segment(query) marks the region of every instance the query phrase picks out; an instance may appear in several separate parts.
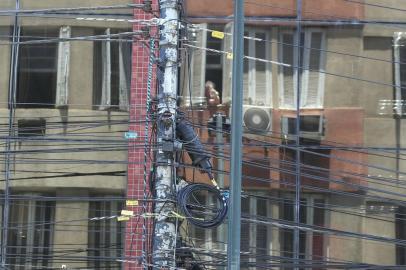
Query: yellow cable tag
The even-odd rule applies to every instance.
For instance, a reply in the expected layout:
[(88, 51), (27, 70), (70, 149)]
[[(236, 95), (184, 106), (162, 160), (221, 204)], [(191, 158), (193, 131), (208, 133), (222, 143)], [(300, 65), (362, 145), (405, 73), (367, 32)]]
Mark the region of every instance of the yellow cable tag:
[(125, 221), (129, 221), (130, 219), (130, 217), (126, 216), (118, 216), (117, 219), (117, 221), (121, 222)]
[(175, 216), (173, 217), (176, 217), (180, 219), (185, 219), (185, 217), (180, 215), (180, 214), (177, 213), (173, 211), (170, 212)]
[(133, 216), (133, 211), (129, 210), (122, 210), (121, 213), (122, 216)]
[(226, 56), (228, 60), (232, 60), (233, 58), (233, 53), (227, 53), (227, 56)]
[(137, 200), (126, 200), (126, 206), (138, 206), (139, 205)]
[(224, 39), (225, 34), (224, 33), (224, 32), (217, 31), (213, 31), (211, 34), (212, 37), (220, 39)]

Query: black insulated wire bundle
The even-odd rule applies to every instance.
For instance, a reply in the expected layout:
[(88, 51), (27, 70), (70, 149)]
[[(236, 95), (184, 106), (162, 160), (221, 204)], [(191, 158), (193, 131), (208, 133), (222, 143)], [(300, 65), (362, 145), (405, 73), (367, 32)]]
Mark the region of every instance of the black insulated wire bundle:
[[(227, 214), (227, 202), (225, 198), (221, 193), (220, 190), (213, 186), (205, 184), (189, 184), (181, 189), (177, 194), (177, 198), (178, 206), (189, 222), (198, 227), (207, 228), (215, 227), (221, 224), (224, 220)], [(207, 202), (205, 198), (210, 198)]]
[(210, 162), (210, 156), (206, 154), (206, 152), (198, 136), (194, 130), (192, 125), (184, 117), (184, 112), (178, 112), (176, 128), (176, 133), (178, 137), (181, 141), (186, 151), (189, 155), (192, 160), (193, 165), (200, 167), (202, 171), (206, 172), (211, 180), (213, 178), (211, 170), (212, 170), (212, 166)]

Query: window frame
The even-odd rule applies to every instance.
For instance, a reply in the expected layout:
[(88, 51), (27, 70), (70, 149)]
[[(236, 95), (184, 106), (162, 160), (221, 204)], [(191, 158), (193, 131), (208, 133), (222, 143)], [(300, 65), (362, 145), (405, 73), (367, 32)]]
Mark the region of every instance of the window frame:
[[(404, 107), (406, 107), (402, 99), (402, 92), (401, 73), (400, 52), (400, 48), (405, 45), (401, 44), (402, 40), (406, 45), (406, 32), (395, 32), (394, 35), (393, 39), (394, 47), (393, 45), (394, 51), (393, 53), (394, 57), (394, 68), (395, 92), (394, 97), (395, 95), (395, 100), (393, 106), (395, 113), (399, 116), (403, 116)], [(406, 88), (405, 91), (406, 93)]]
[[(94, 59), (100, 59), (93, 63), (93, 77), (94, 81), (100, 80), (100, 85), (95, 85), (93, 89), (93, 104), (95, 110), (111, 110), (128, 111), (130, 104), (130, 96), (132, 67), (131, 63), (132, 53), (132, 49), (131, 44), (124, 41), (117, 41), (109, 36), (118, 32), (124, 31), (124, 29), (107, 28), (105, 29), (95, 29), (96, 32), (108, 36), (106, 40), (102, 41), (94, 46)], [(130, 54), (128, 60), (125, 56), (126, 52)], [(125, 60), (130, 61), (128, 66), (126, 65)], [(115, 99), (117, 103), (112, 104)], [(113, 86), (113, 80), (115, 83)], [(129, 70), (126, 69), (127, 66)]]
[[(21, 250), (21, 256), (19, 257), (7, 259), (10, 264), (21, 264), (15, 269), (24, 269), (21, 267), (34, 267), (32, 266), (45, 267), (52, 266), (53, 262), (52, 257), (54, 250), (55, 217), (56, 201), (21, 200), (23, 201), (16, 201), (16, 203), (10, 207), (18, 209), (10, 209), (9, 218), (9, 231), (7, 237), (8, 237), (9, 249)], [(10, 245), (13, 239), (13, 230), (16, 236), (22, 232), (17, 230), (25, 230), (27, 234), (25, 238), (26, 244), (19, 246), (18, 244), (14, 245)], [(24, 261), (23, 250), (25, 254), (32, 254), (32, 261)], [(38, 196), (41, 194), (33, 193), (23, 193), (27, 196)], [(40, 223), (49, 228), (46, 229), (40, 228), (39, 230), (37, 223)], [(41, 232), (41, 236), (38, 240), (35, 235), (38, 231)], [(36, 241), (43, 242), (47, 242), (47, 246), (36, 243)], [(39, 213), (42, 220), (39, 222), (36, 219)], [(23, 240), (15, 238), (15, 242), (20, 242)], [(49, 257), (45, 256), (40, 252), (46, 252)], [(24, 221), (26, 225), (20, 227), (19, 223), (24, 225)], [(17, 220), (18, 224), (15, 224), (15, 217)], [(41, 248), (33, 249), (36, 246)], [(18, 250), (13, 252), (18, 254)]]
[[(271, 41), (272, 35), (272, 29), (267, 29), (260, 27), (246, 27), (244, 36), (248, 44), (248, 56), (256, 58), (256, 50), (255, 46), (256, 42), (265, 42), (265, 56), (266, 60), (272, 60), (272, 45)], [(232, 68), (232, 61), (234, 60), (228, 58), (226, 52), (223, 55), (223, 103), (231, 102)], [(266, 87), (264, 100), (265, 99), (266, 101), (264, 105), (252, 104), (245, 102), (244, 105), (265, 106), (269, 108), (273, 108), (273, 89), (272, 64), (266, 61), (265, 65), (266, 79), (265, 83)], [(256, 71), (256, 60), (246, 60), (244, 62), (248, 63), (248, 82), (243, 84), (248, 86), (248, 90), (244, 91), (255, 101), (257, 96)], [(227, 52), (231, 52), (233, 45), (232, 36), (226, 36), (223, 40), (223, 51)], [(224, 31), (231, 34), (233, 30), (233, 23), (225, 24)], [(265, 34), (265, 41), (256, 41), (257, 39), (254, 35), (258, 33)]]
[[(256, 42), (265, 42), (265, 59), (270, 60), (272, 56), (272, 47), (269, 41), (271, 37), (271, 32), (267, 30), (261, 28), (247, 27), (244, 32), (248, 32), (248, 38), (249, 49), (248, 47), (249, 56), (256, 58)], [(253, 100), (256, 100), (257, 91), (256, 72), (256, 60), (248, 60), (248, 96), (253, 98)], [(272, 92), (272, 64), (266, 61), (265, 65), (265, 69), (266, 83), (265, 81), (266, 88), (264, 97), (267, 102), (262, 106), (273, 107)], [(256, 34), (265, 34), (265, 41), (257, 41)], [(259, 105), (257, 104), (251, 104), (254, 105)], [(245, 105), (250, 105), (249, 103)], [(270, 89), (270, 91), (267, 90)]]
[[(302, 81), (301, 88), (301, 100), (300, 109), (323, 109), (325, 86), (325, 75), (326, 57), (325, 52), (327, 44), (326, 30), (322, 28), (308, 28), (303, 30), (304, 36), (304, 41), (302, 70), (301, 81)], [(312, 50), (306, 48), (311, 48), (312, 36), (313, 33), (321, 33), (321, 43), (320, 48), (319, 67), (318, 73), (319, 73), (316, 105), (310, 106), (305, 105), (308, 97), (309, 81), (309, 76), (310, 54)], [(298, 70), (297, 55), (298, 51), (295, 46), (293, 49), (293, 90), (294, 96), (293, 105), (287, 104), (284, 98), (285, 89), (284, 80), (284, 66), (279, 66), (278, 78), (279, 98), (279, 107), (283, 109), (297, 109), (297, 82)], [(279, 35), (278, 58), (280, 62), (283, 62), (284, 51), (283, 36), (287, 34), (292, 35), (294, 44), (298, 44), (296, 35), (294, 30), (280, 30)]]
[[(320, 194), (301, 194), (301, 199), (306, 199), (306, 224), (311, 226), (314, 225), (314, 206), (316, 200), (324, 200), (324, 205), (328, 205), (328, 196), (324, 196)], [(306, 237), (305, 250), (305, 256), (304, 256), (306, 260), (313, 260), (313, 241), (314, 231), (310, 230), (306, 230), (305, 233)], [(323, 234), (323, 243), (322, 250), (323, 252), (322, 257), (326, 256), (328, 245), (328, 239), (327, 235)], [(326, 228), (329, 226), (329, 212), (324, 209), (322, 209), (324, 212), (324, 218), (323, 223)], [(294, 200), (295, 198), (294, 194), (283, 194), (280, 198), (285, 199)], [(282, 206), (284, 205), (282, 200), (279, 212), (281, 220), (284, 214)], [(279, 236), (280, 237), (279, 242), (282, 243), (281, 233)], [(294, 212), (294, 206), (293, 209)]]
[[(91, 256), (98, 257), (106, 257), (110, 256), (112, 257), (117, 256), (117, 260), (124, 254), (123, 252), (125, 244), (125, 228), (124, 224), (116, 219), (107, 219), (97, 220), (100, 217), (113, 216), (118, 215), (120, 210), (124, 208), (124, 203), (121, 201), (102, 200), (100, 201), (91, 201), (89, 204), (89, 209), (88, 216), (89, 214), (88, 233), (88, 241), (87, 245), (89, 250), (88, 252)], [(116, 267), (122, 264), (113, 260), (109, 261), (105, 261), (89, 260), (87, 266), (91, 268), (99, 267)], [(115, 244), (120, 243), (121, 250), (117, 248), (110, 250), (105, 249), (97, 250), (101, 247), (107, 247), (106, 242), (115, 243)], [(96, 218), (97, 221), (92, 221), (92, 218)], [(104, 197), (111, 197), (109, 196), (101, 196)], [(98, 241), (93, 242), (94, 240)]]
[[(41, 68), (36, 68), (30, 67), (30, 61), (39, 61), (44, 58), (28, 55), (22, 56), (21, 53), (24, 49), (29, 51), (31, 46), (37, 46), (40, 44), (26, 44), (21, 46), (27, 46), (27, 49), (20, 46), (17, 67), (18, 77), (27, 72), (27, 78), (30, 78), (31, 74), (40, 73), (55, 73), (53, 76), (55, 81), (50, 85), (51, 97), (53, 97), (53, 103), (19, 102), (19, 98), (24, 99), (23, 97), (19, 97), (21, 93), (18, 91), (24, 91), (24, 89), (20, 89), (22, 83), (19, 78), (17, 86), (16, 100), (18, 108), (56, 108), (68, 105), (69, 83), (69, 77), (70, 61), (71, 57), (70, 52), (70, 41), (60, 41), (55, 45), (51, 45), (55, 51), (55, 55), (51, 57), (47, 54), (46, 58), (51, 60), (54, 64), (53, 67)], [(39, 30), (38, 28), (24, 27), (21, 32), (33, 33), (30, 39), (35, 40), (37, 36), (39, 37), (43, 36), (48, 37), (71, 38), (71, 27), (66, 25), (62, 25), (57, 27), (53, 27), (43, 30)], [(44, 46), (50, 46), (49, 44)]]

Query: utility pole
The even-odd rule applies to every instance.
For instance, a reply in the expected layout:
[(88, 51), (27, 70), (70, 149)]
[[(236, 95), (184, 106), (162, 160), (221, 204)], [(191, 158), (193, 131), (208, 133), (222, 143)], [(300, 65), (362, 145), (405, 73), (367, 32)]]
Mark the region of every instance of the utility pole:
[(158, 104), (157, 127), (157, 139), (158, 147), (155, 159), (157, 163), (154, 194), (156, 201), (154, 209), (156, 215), (153, 237), (153, 256), (152, 254), (153, 269), (164, 269), (176, 267), (175, 263), (174, 252), (176, 245), (176, 230), (175, 221), (171, 218), (175, 209), (174, 202), (168, 202), (174, 198), (175, 173), (174, 164), (174, 143), (176, 127), (177, 93), (178, 71), (178, 35), (179, 13), (179, 4), (177, 0), (159, 0), (160, 20), (159, 60), (158, 73)]
[[(223, 124), (224, 124), (223, 120), (225, 117), (224, 113), (219, 112), (215, 114), (216, 128), (216, 135), (217, 153), (219, 157), (217, 161), (217, 169), (218, 171), (217, 176), (217, 180), (220, 188), (223, 189), (224, 187), (224, 161), (223, 154), (224, 156), (223, 145)], [(221, 224), (217, 229), (218, 240), (221, 245), (222, 245), (222, 249), (224, 249), (225, 237), (225, 224)], [(226, 268), (224, 267), (218, 267), (221, 270)]]
[[(1, 243), (1, 268), (6, 270), (7, 258), (9, 217), (10, 205), (9, 198), (10, 200), (10, 189), (11, 167), (11, 161), (12, 157), (11, 152), (12, 141), (11, 138), (14, 137), (14, 131), (13, 127), (15, 114), (15, 103), (17, 84), (17, 66), (19, 46), (20, 36), (20, 29), (19, 18), (16, 13), (14, 17), (13, 40), (10, 70), (11, 74), (9, 84), (9, 101), (8, 136), (6, 140), (5, 153), (5, 174), (3, 209), (3, 213)], [(20, 1), (16, 0), (16, 10), (20, 10)]]
[(300, 137), (300, 111), (301, 95), (302, 77), (301, 75), (302, 67), (301, 46), (305, 46), (301, 44), (302, 26), (302, 0), (296, 0), (297, 19), (296, 28), (296, 48), (295, 46), (296, 54), (297, 72), (296, 83), (297, 87), (296, 92), (296, 137), (295, 141), (296, 153), (296, 167), (295, 196), (294, 219), (295, 226), (294, 230), (293, 249), (293, 257), (295, 266), (294, 270), (299, 270), (300, 248), (300, 231), (299, 227), (300, 223), (300, 218), (301, 182), (301, 166), (300, 168), (301, 160)]
[(242, 123), (243, 95), (243, 74), (244, 34), (244, 0), (234, 0), (234, 7), (233, 60), (232, 85), (232, 113), (231, 118), (232, 122), (231, 131), (231, 163), (230, 186), (229, 214), (228, 229), (228, 248), (227, 252), (228, 256), (227, 265), (227, 270), (236, 270), (240, 269), (240, 251), (241, 217), (241, 199), (242, 157), (241, 148), (242, 150)]

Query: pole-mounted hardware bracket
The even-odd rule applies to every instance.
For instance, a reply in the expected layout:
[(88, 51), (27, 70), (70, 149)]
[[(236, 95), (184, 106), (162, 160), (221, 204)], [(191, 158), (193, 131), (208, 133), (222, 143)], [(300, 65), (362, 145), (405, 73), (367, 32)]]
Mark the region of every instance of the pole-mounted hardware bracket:
[(183, 146), (181, 142), (177, 140), (173, 141), (169, 140), (163, 140), (161, 144), (161, 150), (164, 152), (168, 152), (181, 151)]
[(142, 9), (145, 12), (152, 12), (152, 0), (144, 0), (143, 3), (144, 5)]
[(142, 37), (145, 39), (147, 39), (151, 37), (150, 32), (150, 27), (146, 26), (142, 26), (140, 29), (142, 33)]

